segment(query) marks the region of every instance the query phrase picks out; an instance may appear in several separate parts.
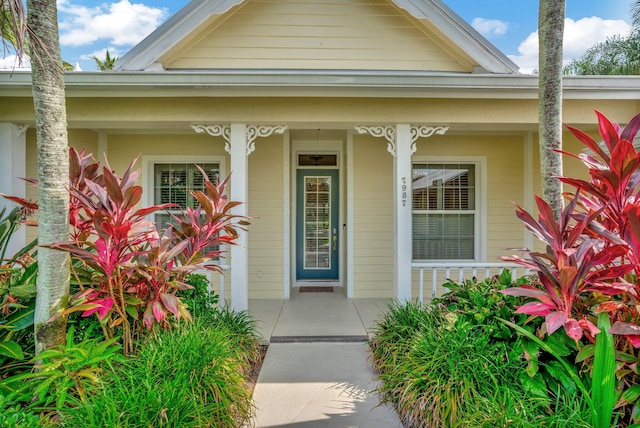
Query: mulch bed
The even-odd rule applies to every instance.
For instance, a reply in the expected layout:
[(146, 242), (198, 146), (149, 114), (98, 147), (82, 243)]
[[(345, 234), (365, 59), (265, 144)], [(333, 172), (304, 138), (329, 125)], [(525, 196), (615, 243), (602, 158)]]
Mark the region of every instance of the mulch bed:
[(249, 389), (253, 394), (262, 365), (265, 356), (268, 348), (267, 344), (263, 345), (260, 345), (259, 350), (259, 358), (255, 362), (252, 367), (247, 380), (247, 385)]

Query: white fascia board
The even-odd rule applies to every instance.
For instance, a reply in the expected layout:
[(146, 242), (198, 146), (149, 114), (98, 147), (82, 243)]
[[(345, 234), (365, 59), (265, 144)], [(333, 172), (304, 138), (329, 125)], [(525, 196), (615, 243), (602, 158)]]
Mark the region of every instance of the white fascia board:
[(451, 9), (439, 0), (392, 0), (397, 6), (405, 10), (417, 19), (429, 21), (438, 28), (471, 57), (483, 68), (489, 73), (518, 74), (519, 67)]
[(157, 60), (186, 36), (195, 28), (197, 28), (212, 15), (220, 15), (246, 0), (192, 0), (128, 52), (116, 61), (114, 69), (121, 71), (127, 70), (138, 71), (158, 68)]
[[(487, 75), (410, 72), (309, 71), (289, 70), (219, 70), (204, 72), (78, 72), (65, 74), (67, 97), (200, 97), (204, 96), (297, 97), (355, 97), (372, 98), (379, 97), (441, 98), (538, 99), (538, 76), (520, 75)], [(564, 99), (640, 99), (640, 76), (565, 76), (563, 80)], [(11, 96), (31, 97), (31, 75), (27, 72), (0, 72), (0, 98)]]

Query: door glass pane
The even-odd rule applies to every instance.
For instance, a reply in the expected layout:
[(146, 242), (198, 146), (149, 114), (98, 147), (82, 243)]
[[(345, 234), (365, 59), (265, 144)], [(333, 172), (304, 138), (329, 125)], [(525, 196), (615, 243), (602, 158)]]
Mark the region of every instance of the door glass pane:
[(330, 204), (331, 180), (331, 176), (307, 176), (304, 180), (304, 211), (305, 215), (304, 220), (304, 269), (327, 270), (331, 270), (331, 220), (330, 216), (331, 208)]

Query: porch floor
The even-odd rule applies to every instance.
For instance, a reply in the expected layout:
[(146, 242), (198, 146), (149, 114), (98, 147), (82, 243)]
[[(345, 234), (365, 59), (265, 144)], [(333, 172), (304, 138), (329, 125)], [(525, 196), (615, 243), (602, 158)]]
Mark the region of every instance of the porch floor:
[(274, 342), (293, 341), (297, 338), (323, 338), (328, 340), (342, 338), (343, 341), (365, 341), (372, 332), (375, 322), (386, 307), (389, 299), (347, 299), (341, 288), (336, 287), (334, 292), (312, 292), (300, 293), (297, 288), (291, 291), (291, 296), (289, 300), (277, 299), (249, 300), (249, 312), (258, 322), (258, 330), (267, 343)]
[(338, 287), (333, 293), (314, 292), (302, 293), (293, 289), (290, 300), (249, 300), (249, 311), (256, 320), (264, 339), (270, 343), (254, 392), (256, 413), (250, 425), (260, 428), (271, 427), (344, 427), (401, 428), (402, 424), (393, 409), (379, 404), (379, 398), (373, 391), (377, 385), (369, 360), (369, 348), (366, 341), (376, 320), (386, 307), (387, 299), (347, 299)]

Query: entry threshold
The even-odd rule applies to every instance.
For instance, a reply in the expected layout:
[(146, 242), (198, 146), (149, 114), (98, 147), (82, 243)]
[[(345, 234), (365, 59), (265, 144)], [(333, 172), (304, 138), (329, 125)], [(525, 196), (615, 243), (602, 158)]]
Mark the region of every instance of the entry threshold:
[(364, 335), (354, 335), (350, 336), (336, 335), (331, 336), (271, 336), (270, 343), (364, 343), (368, 342), (368, 336)]

